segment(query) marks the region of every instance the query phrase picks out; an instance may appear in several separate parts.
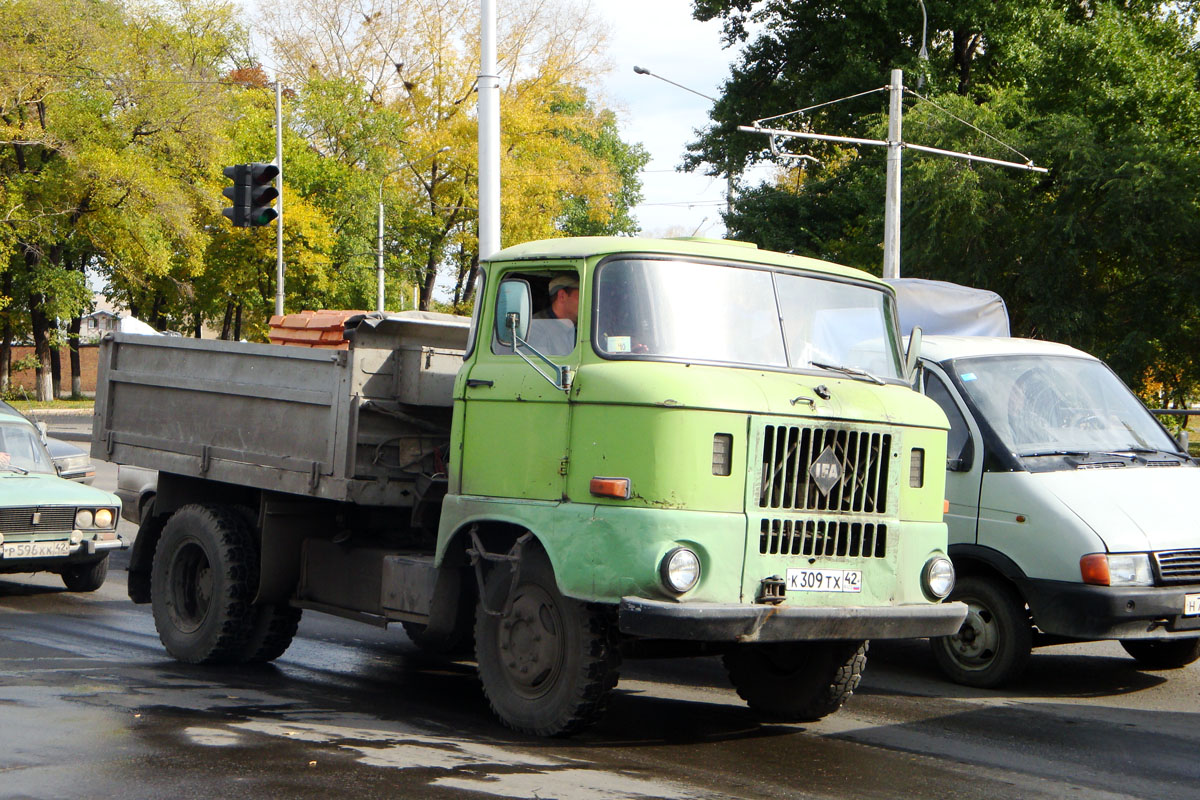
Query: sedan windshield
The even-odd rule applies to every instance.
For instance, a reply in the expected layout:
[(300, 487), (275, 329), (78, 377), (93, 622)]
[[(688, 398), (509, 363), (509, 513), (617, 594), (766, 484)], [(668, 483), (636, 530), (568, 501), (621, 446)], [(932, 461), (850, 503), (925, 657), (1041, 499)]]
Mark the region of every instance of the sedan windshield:
[(889, 296), (882, 290), (865, 285), (788, 272), (671, 260), (621, 259), (605, 263), (598, 271), (595, 314), (597, 351), (609, 357), (640, 357), (787, 369), (830, 370), (861, 379), (900, 379), (902, 374), (893, 309)]
[(28, 424), (18, 424), (0, 423), (0, 472), (22, 472), (55, 473), (54, 467), (38, 437), (36, 431)]
[(1022, 457), (1151, 452), (1178, 453), (1177, 445), (1144, 406), (1106, 365), (1096, 360), (1065, 356), (1001, 356), (955, 360), (952, 366), (963, 389), (1011, 451)]

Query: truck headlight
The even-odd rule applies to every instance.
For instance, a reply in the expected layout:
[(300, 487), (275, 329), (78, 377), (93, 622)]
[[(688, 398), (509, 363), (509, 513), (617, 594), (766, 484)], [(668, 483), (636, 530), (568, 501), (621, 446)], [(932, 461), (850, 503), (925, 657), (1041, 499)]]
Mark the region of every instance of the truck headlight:
[(676, 594), (682, 594), (693, 588), (699, 581), (701, 570), (699, 558), (692, 550), (684, 547), (677, 547), (669, 552), (663, 559), (660, 566), (660, 577), (665, 587), (670, 591)]
[(1080, 560), (1080, 568), (1082, 581), (1087, 584), (1109, 586), (1153, 585), (1153, 575), (1148, 554), (1143, 553), (1131, 554), (1108, 554), (1098, 553), (1083, 556)]
[(927, 595), (933, 600), (942, 600), (950, 594), (955, 584), (955, 572), (951, 560), (943, 556), (937, 556), (932, 558), (925, 564), (922, 575), (922, 585)]

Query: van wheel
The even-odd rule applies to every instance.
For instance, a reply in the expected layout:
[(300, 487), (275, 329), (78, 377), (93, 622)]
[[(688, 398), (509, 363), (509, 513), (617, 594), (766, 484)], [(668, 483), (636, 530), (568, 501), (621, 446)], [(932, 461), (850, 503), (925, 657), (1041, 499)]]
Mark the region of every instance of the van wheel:
[(1200, 638), (1161, 641), (1145, 640), (1122, 640), (1120, 643), (1127, 653), (1137, 660), (1140, 667), (1153, 670), (1172, 669), (1182, 668), (1200, 659)]
[(561, 596), (548, 558), (539, 550), (528, 548), (520, 563), (520, 576), (511, 596), (511, 609), (503, 616), (490, 615), (484, 608), (503, 608), (512, 583), (510, 569), (504, 564), (494, 567), (486, 578), (483, 596), (476, 610), (475, 638), (479, 677), (493, 712), (508, 728), (541, 736), (570, 735), (594, 723), (601, 716), (617, 680), (620, 657), (613, 639), (610, 619), (601, 609)]
[(161, 640), (169, 653), (178, 660), (190, 663), (237, 663), (243, 660), (253, 623), (252, 606), (258, 559), (253, 538), (241, 514), (228, 507), (193, 504), (181, 508), (170, 517), (155, 550), (151, 576), (153, 617)]
[(740, 696), (757, 715), (770, 719), (789, 722), (809, 722), (816, 721), (838, 710), (852, 694), (859, 683), (866, 664), (869, 642), (859, 640), (844, 642), (799, 642), (741, 645), (726, 653), (723, 660), (730, 679)]
[(957, 634), (930, 639), (934, 658), (943, 673), (954, 682), (978, 688), (994, 688), (1017, 678), (1026, 668), (1032, 647), (1032, 625), (1024, 603), (1008, 585), (992, 578), (980, 576), (965, 576), (958, 581), (948, 601), (962, 601), (968, 605), (968, 614)]
[(108, 553), (96, 561), (84, 564), (76, 564), (65, 567), (60, 574), (67, 589), (72, 592), (92, 592), (97, 590), (104, 584), (108, 570)]

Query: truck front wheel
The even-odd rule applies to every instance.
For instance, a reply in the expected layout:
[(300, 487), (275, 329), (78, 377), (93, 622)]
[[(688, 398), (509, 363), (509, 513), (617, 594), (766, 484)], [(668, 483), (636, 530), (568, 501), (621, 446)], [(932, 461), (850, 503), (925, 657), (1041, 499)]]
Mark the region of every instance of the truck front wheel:
[(962, 601), (968, 605), (968, 614), (957, 634), (930, 639), (934, 659), (946, 676), (956, 683), (979, 688), (994, 688), (1019, 677), (1027, 665), (1032, 650), (1032, 626), (1026, 606), (1013, 589), (997, 580), (982, 576), (965, 576), (958, 581), (948, 601)]
[[(513, 588), (511, 570), (504, 564), (494, 567), (487, 577), (482, 598), (476, 610), (476, 654), (481, 682), (493, 712), (504, 724), (515, 730), (542, 736), (560, 736), (574, 733), (595, 722), (601, 716), (618, 678), (619, 659), (608, 617), (599, 609), (560, 595), (551, 566), (543, 552), (533, 549), (522, 556), (518, 582)], [(501, 617), (487, 612), (504, 608), (510, 598), (509, 610)]]
[(152, 607), (156, 628), (167, 651), (176, 659), (190, 663), (236, 663), (247, 659), (246, 650), (254, 621), (251, 604), (254, 594), (253, 583), (257, 574), (257, 552), (253, 538), (242, 515), (230, 507), (203, 505), (187, 505), (175, 512), (165, 526), (154, 554), (151, 579)]
[(1122, 640), (1120, 643), (1127, 653), (1137, 660), (1140, 667), (1153, 670), (1182, 668), (1200, 659), (1200, 638), (1162, 641), (1142, 640)]
[(724, 663), (730, 679), (739, 695), (756, 714), (769, 719), (791, 722), (816, 721), (838, 710), (852, 694), (859, 683), (865, 666), (869, 642), (859, 640), (831, 642), (799, 642), (739, 645), (724, 655)]

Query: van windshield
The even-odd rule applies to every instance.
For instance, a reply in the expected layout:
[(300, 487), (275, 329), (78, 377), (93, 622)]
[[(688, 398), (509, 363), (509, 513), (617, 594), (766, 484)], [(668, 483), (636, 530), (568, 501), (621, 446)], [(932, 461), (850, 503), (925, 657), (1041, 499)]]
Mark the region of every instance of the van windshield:
[(606, 262), (597, 271), (594, 317), (595, 347), (606, 357), (706, 362), (772, 368), (828, 371), (860, 379), (901, 380), (902, 370), (893, 305), (886, 291), (865, 285), (781, 271), (676, 260), (628, 258)]
[(26, 423), (0, 423), (0, 472), (21, 472), (54, 473), (55, 469), (32, 426)]
[(962, 388), (1011, 451), (1021, 457), (1151, 452), (1178, 453), (1178, 446), (1147, 409), (1103, 362), (1078, 357), (1042, 356), (998, 356), (955, 360), (952, 367)]

